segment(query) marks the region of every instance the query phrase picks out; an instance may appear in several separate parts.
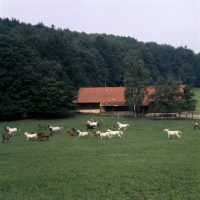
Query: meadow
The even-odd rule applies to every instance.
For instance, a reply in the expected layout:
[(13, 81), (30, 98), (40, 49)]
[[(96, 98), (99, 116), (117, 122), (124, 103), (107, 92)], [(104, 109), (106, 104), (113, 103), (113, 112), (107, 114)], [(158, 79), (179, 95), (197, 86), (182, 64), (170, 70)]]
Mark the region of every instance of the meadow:
[[(4, 133), (3, 129), (7, 126), (20, 128), (20, 130), (15, 136), (11, 137), (9, 142), (0, 144), (0, 199), (5, 200), (16, 200), (21, 199), (26, 200), (30, 199), (37, 200), (55, 199), (80, 200), (144, 200), (150, 199), (157, 200), (195, 200), (199, 198), (200, 190), (200, 129), (194, 130), (193, 128), (195, 120), (176, 120), (166, 119), (162, 120), (156, 119), (133, 119), (133, 117), (120, 117), (84, 115), (77, 115), (67, 119), (45, 120), (26, 120), (6, 122), (0, 122), (0, 128)], [(111, 139), (107, 138), (103, 140), (94, 137), (90, 134), (85, 140), (84, 138), (76, 139), (77, 136), (67, 137), (67, 130), (71, 130), (71, 128), (86, 130), (86, 122), (92, 117), (99, 119), (103, 119), (103, 123), (96, 130), (105, 131), (105, 124), (114, 125), (118, 129), (117, 122), (126, 123), (130, 125), (121, 138), (115, 137)], [(38, 141), (34, 140), (26, 142), (25, 131), (30, 132), (36, 132), (39, 124), (58, 126), (64, 126), (62, 133), (53, 134), (49, 141)], [(167, 139), (167, 133), (163, 131), (166, 127), (171, 130), (180, 130), (182, 134), (181, 138)]]

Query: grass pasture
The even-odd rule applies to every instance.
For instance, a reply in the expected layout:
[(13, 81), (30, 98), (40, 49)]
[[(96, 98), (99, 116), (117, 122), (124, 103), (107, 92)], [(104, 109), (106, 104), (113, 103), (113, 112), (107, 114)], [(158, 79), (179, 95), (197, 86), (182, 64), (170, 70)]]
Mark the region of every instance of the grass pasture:
[[(69, 119), (51, 120), (30, 120), (7, 122), (0, 122), (0, 129), (3, 130), (6, 126), (17, 127), (21, 129), (15, 136), (11, 137), (8, 143), (0, 145), (0, 199), (5, 200), (31, 199), (36, 200), (57, 200), (61, 199), (74, 200), (145, 200), (149, 199), (158, 200), (194, 200), (199, 199), (200, 189), (200, 129), (193, 130), (194, 120), (157, 120), (141, 119), (135, 120), (130, 117), (115, 117), (99, 116), (94, 118), (103, 119), (103, 124), (97, 129), (105, 132), (105, 124), (117, 126), (117, 121), (131, 124), (123, 135), (121, 139), (117, 137), (110, 139), (101, 140), (90, 135), (86, 139), (82, 138), (76, 140), (75, 136), (68, 138), (66, 131), (72, 128), (85, 130), (85, 123), (93, 116), (87, 115), (78, 115)], [(54, 134), (49, 141), (40, 142), (35, 140), (26, 142), (25, 131), (30, 132), (37, 130), (37, 124), (55, 125), (64, 126), (63, 133)], [(183, 133), (180, 140), (177, 138), (171, 139), (167, 139), (167, 133), (163, 131), (165, 127), (171, 130), (179, 130)]]

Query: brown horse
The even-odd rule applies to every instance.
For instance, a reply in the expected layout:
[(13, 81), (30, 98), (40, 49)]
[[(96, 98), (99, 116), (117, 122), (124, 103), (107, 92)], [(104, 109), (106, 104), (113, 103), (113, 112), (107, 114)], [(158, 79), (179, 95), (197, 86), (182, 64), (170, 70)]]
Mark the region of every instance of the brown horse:
[(100, 134), (97, 130), (97, 132), (94, 131), (93, 133), (94, 137), (96, 137), (100, 136)]
[(112, 126), (106, 125), (106, 128), (111, 130), (115, 130), (114, 129), (115, 126)]
[(46, 130), (47, 128), (47, 126), (45, 125), (38, 124), (38, 130), (44, 130), (42, 129)]
[(5, 143), (9, 141), (9, 136), (2, 135), (2, 144), (4, 142)]
[(78, 130), (74, 128), (70, 129), (74, 132), (75, 132), (75, 135), (79, 134), (76, 132)]
[(67, 131), (68, 136), (72, 136), (76, 135), (76, 132), (74, 131)]
[(40, 141), (45, 140), (43, 139), (49, 140), (49, 137), (52, 136), (52, 133), (43, 133), (39, 132), (38, 134), (37, 132), (38, 137), (38, 141), (40, 138)]

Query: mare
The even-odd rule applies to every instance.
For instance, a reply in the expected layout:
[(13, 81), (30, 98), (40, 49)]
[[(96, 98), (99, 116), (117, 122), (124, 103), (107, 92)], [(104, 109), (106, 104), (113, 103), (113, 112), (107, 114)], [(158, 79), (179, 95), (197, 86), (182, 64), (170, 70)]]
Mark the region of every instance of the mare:
[(54, 135), (51, 134), (53, 133), (45, 133), (39, 132), (37, 133), (38, 137), (38, 141), (40, 138), (40, 141), (45, 139), (48, 140), (49, 140), (49, 137)]
[(91, 133), (86, 131), (84, 132), (83, 132), (79, 130), (75, 131), (80, 135), (75, 139), (78, 139), (80, 137), (85, 137), (85, 138), (89, 135), (87, 134), (91, 134)]
[(59, 126), (57, 127), (49, 126), (48, 127), (51, 132), (55, 132), (60, 131), (60, 133), (63, 128), (64, 127)]
[(26, 142), (30, 139), (34, 138), (37, 139), (38, 139), (38, 137), (37, 133), (30, 134), (30, 133), (25, 132), (24, 134), (27, 138)]
[(130, 125), (128, 124), (123, 124), (119, 122), (116, 123), (119, 125), (119, 131), (122, 127), (123, 128), (125, 129), (122, 131), (126, 131), (126, 127)]
[(11, 136), (13, 134), (14, 136), (16, 132), (21, 130), (18, 128), (13, 128), (7, 127), (5, 128), (6, 132), (8, 132)]
[(172, 136), (174, 140), (174, 135), (175, 135), (180, 139), (181, 138), (179, 134), (179, 133), (182, 134), (182, 132), (180, 131), (171, 131), (168, 129), (166, 129), (162, 130), (168, 133), (168, 140), (170, 136)]
[(99, 133), (101, 138), (101, 140), (105, 137), (109, 137), (111, 140), (111, 136), (109, 132), (107, 131), (108, 132), (103, 132), (97, 131), (96, 134)]
[(109, 132), (111, 138), (116, 135), (118, 135), (121, 139), (121, 135), (124, 133), (121, 131), (112, 131), (108, 129), (107, 132)]
[(87, 121), (87, 125), (94, 126), (94, 127), (98, 127), (100, 124), (100, 122), (95, 122)]

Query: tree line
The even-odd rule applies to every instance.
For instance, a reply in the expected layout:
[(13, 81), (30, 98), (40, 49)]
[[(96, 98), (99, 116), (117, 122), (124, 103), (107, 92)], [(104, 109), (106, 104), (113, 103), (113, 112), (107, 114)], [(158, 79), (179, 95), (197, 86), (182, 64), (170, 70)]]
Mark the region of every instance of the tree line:
[(127, 55), (125, 58), (125, 64), (127, 67), (124, 77), (125, 92), (124, 93), (126, 103), (130, 110), (134, 111), (135, 120), (137, 117), (137, 112), (145, 112), (141, 110), (143, 101), (145, 96), (149, 97), (148, 98), (149, 112), (158, 113), (173, 113), (179, 113), (179, 117), (181, 112), (186, 111), (195, 111), (197, 101), (194, 97), (194, 93), (191, 89), (192, 85), (184, 85), (180, 79), (177, 80), (173, 75), (174, 74), (169, 74), (165, 81), (162, 77), (158, 77), (157, 81), (153, 84), (155, 85), (150, 87), (155, 90), (152, 94), (148, 94), (148, 89), (150, 85), (151, 80), (148, 79), (150, 72), (148, 68), (145, 68), (143, 60), (141, 59), (138, 51), (132, 50)]
[(176, 80), (182, 80), (183, 84), (200, 87), (200, 53), (196, 54), (190, 49), (186, 47), (181, 47), (175, 48), (167, 44), (159, 45), (154, 42), (150, 42), (144, 43), (130, 37), (126, 37), (102, 34), (90, 34), (75, 32), (65, 29), (55, 28), (55, 26), (47, 27), (41, 22), (35, 25), (27, 24), (15, 19), (0, 18), (0, 107), (1, 111), (0, 116), (4, 117), (13, 115), (19, 117), (29, 117), (34, 115), (54, 113), (55, 114), (67, 113), (75, 108), (73, 101), (79, 88), (82, 87), (91, 87), (116, 86), (124, 86), (124, 79), (127, 69), (126, 58), (130, 51), (136, 51), (140, 53), (140, 57), (144, 66), (149, 72), (147, 78), (149, 85), (155, 85), (159, 79), (166, 80), (171, 73)]

